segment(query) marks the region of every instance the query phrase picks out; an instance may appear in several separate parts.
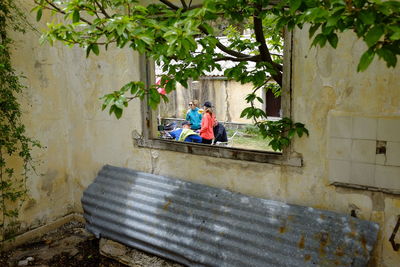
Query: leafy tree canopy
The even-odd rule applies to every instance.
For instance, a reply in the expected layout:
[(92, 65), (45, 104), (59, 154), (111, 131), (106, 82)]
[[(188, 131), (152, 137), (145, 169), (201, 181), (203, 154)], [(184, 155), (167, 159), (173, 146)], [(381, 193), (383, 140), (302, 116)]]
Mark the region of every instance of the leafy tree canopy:
[[(120, 48), (128, 46), (154, 60), (163, 67), (163, 74), (160, 85), (145, 86), (142, 82), (132, 81), (119, 90), (104, 97), (103, 109), (110, 106), (110, 114), (114, 113), (117, 118), (121, 117), (123, 109), (131, 99), (138, 97), (142, 99), (147, 98), (150, 106), (155, 109), (162, 100), (167, 101), (167, 97), (158, 93), (157, 87), (165, 87), (167, 93), (174, 91), (177, 81), (187, 88), (188, 79), (197, 79), (206, 73), (215, 69), (221, 70), (221, 61), (231, 61), (237, 63), (224, 71), (226, 77), (244, 83), (253, 83), (254, 91), (245, 98), (251, 105), (242, 112), (243, 117), (254, 118), (264, 136), (273, 136), (274, 149), (282, 149), (296, 133), (300, 136), (307, 131), (302, 123), (294, 123), (287, 117), (277, 123), (265, 121), (266, 115), (264, 111), (254, 106), (254, 101), (263, 101), (254, 94), (260, 88), (267, 90), (271, 87), (268, 81), (273, 80), (282, 88), (282, 36), (284, 31), (310, 24), (309, 32), (313, 45), (323, 47), (327, 43), (335, 49), (339, 41), (338, 33), (350, 30), (366, 43), (367, 49), (362, 55), (358, 65), (358, 71), (364, 71), (376, 56), (385, 61), (388, 67), (395, 67), (400, 50), (400, 1), (362, 0), (207, 0), (194, 2), (190, 0), (171, 1), (167, 0), (154, 1), (150, 4), (144, 5), (132, 0), (36, 0), (37, 21), (41, 19), (43, 11), (47, 9), (64, 16), (64, 23), (48, 23), (48, 30), (41, 39), (52, 43), (57, 40), (71, 46), (78, 45), (86, 49), (87, 55), (100, 53), (99, 46), (115, 45)], [(244, 29), (252, 29), (250, 38), (243, 38), (242, 34)], [(219, 37), (223, 35), (228, 37), (229, 43), (223, 43)], [(249, 61), (254, 63), (256, 68), (248, 68)]]

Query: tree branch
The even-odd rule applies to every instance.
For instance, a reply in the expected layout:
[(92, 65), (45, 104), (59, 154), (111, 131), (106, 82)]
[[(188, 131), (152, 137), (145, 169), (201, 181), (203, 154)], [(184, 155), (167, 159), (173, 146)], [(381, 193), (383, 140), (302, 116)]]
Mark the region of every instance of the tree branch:
[[(218, 41), (216, 44), (217, 47), (222, 51), (232, 56), (240, 58), (245, 58), (249, 57), (249, 55), (239, 52), (232, 50), (225, 46), (221, 43)], [(202, 32), (208, 35), (209, 35), (208, 31), (207, 30), (204, 26), (200, 25), (199, 28)]]
[(238, 58), (236, 57), (229, 57), (229, 56), (214, 58), (213, 60), (217, 62), (218, 61), (228, 61), (226, 60), (238, 62), (248, 61), (257, 62), (261, 62), (261, 58), (258, 54), (257, 56), (243, 57)]
[(96, 0), (95, 1), (95, 2), (100, 9), (102, 13), (106, 18), (110, 18), (109, 14), (108, 14), (102, 5)]
[(177, 10), (180, 8), (167, 0), (160, 0), (160, 2), (164, 3), (164, 4), (172, 9)]
[(181, 3), (183, 8), (185, 9), (183, 10), (187, 10), (188, 7), (185, 1), (186, 0), (180, 0)]
[(278, 69), (282, 66), (278, 64), (272, 60), (271, 55), (265, 41), (265, 37), (263, 31), (263, 27), (261, 18), (258, 17), (261, 11), (262, 11), (262, 7), (259, 5), (257, 5), (257, 11), (259, 12), (253, 15), (254, 31), (256, 39), (256, 41), (260, 43), (259, 47), (260, 55), (263, 61), (271, 63), (271, 64), (276, 71), (276, 73), (272, 75), (272, 72), (271, 74), (275, 81), (282, 87), (282, 70)]

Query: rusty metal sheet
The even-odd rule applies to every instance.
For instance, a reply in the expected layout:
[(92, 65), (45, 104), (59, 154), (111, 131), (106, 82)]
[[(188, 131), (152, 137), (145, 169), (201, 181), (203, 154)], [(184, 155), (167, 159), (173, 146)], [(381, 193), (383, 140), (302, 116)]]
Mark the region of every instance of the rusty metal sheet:
[(88, 230), (97, 235), (191, 266), (366, 266), (377, 237), (379, 226), (375, 223), (332, 212), (247, 196), (225, 190), (162, 176), (106, 165), (98, 174), (94, 182), (86, 189), (82, 198), (83, 208)]

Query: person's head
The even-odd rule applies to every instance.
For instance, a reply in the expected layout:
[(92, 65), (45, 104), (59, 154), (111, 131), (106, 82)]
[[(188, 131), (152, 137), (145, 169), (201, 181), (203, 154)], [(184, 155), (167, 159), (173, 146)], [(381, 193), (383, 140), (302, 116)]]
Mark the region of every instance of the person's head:
[(190, 129), (191, 123), (188, 121), (184, 121), (182, 124), (182, 128), (186, 129)]
[(189, 102), (189, 107), (193, 110), (194, 110), (198, 107), (199, 101), (197, 100), (193, 100)]
[(212, 107), (212, 103), (209, 101), (205, 101), (203, 105), (205, 111), (209, 113), (213, 113)]

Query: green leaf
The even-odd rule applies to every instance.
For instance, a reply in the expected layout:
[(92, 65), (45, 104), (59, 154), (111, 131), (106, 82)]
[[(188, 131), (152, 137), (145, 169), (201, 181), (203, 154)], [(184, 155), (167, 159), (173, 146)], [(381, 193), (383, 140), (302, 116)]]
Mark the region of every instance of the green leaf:
[(43, 9), (41, 8), (40, 7), (37, 11), (36, 17), (36, 21), (40, 21), (40, 20), (42, 16)]
[(368, 46), (369, 47), (370, 47), (376, 44), (384, 33), (384, 29), (382, 25), (376, 25), (369, 30), (364, 39)]
[(377, 51), (378, 56), (382, 58), (386, 61), (387, 67), (395, 67), (397, 62), (397, 59), (395, 54), (389, 49), (385, 47), (383, 47)]
[(338, 38), (337, 34), (333, 33), (327, 36), (328, 40), (328, 41), (333, 48), (336, 48), (338, 43)]
[(75, 23), (79, 22), (80, 20), (80, 15), (79, 10), (74, 10), (72, 16), (72, 22)]
[(309, 38), (312, 38), (316, 31), (317, 31), (321, 24), (319, 23), (312, 25), (309, 30)]
[(214, 29), (208, 24), (203, 24), (202, 26), (205, 28), (209, 35), (210, 33), (211, 35), (214, 33)]
[(303, 133), (303, 128), (296, 128), (296, 132), (299, 137), (302, 137)]
[(363, 22), (365, 24), (370, 25), (374, 23), (376, 18), (375, 16), (375, 12), (374, 12), (371, 10), (363, 10), (359, 12), (359, 17)]
[(92, 48), (92, 44), (91, 44), (87, 46), (86, 51), (86, 57), (88, 57)]
[(391, 34), (390, 39), (391, 40), (395, 41), (400, 39), (400, 25), (390, 25), (386, 28), (389, 28), (392, 32), (393, 30), (393, 34)]
[(248, 115), (249, 111), (250, 113), (253, 108), (252, 107), (248, 107), (244, 109), (241, 113), (240, 117), (242, 118)]
[(99, 48), (97, 44), (93, 44), (91, 45), (92, 47), (91, 48), (94, 53), (94, 54), (99, 55)]
[(288, 132), (288, 137), (289, 139), (293, 138), (295, 133), (295, 129), (293, 128), (291, 128)]
[(375, 55), (375, 53), (372, 49), (368, 49), (367, 51), (362, 54), (364, 55), (362, 55), (359, 63), (357, 69), (358, 72), (364, 71), (369, 66), (373, 59)]
[(323, 34), (318, 34), (314, 39), (311, 45), (312, 46), (316, 46), (318, 44), (321, 46), (319, 47), (324, 47), (325, 44), (327, 40), (327, 37)]
[(302, 0), (290, 0), (289, 3), (289, 4), (290, 11), (293, 15), (297, 9), (301, 6)]
[(120, 119), (122, 117), (123, 109), (117, 107), (114, 109), (114, 113), (117, 119)]

